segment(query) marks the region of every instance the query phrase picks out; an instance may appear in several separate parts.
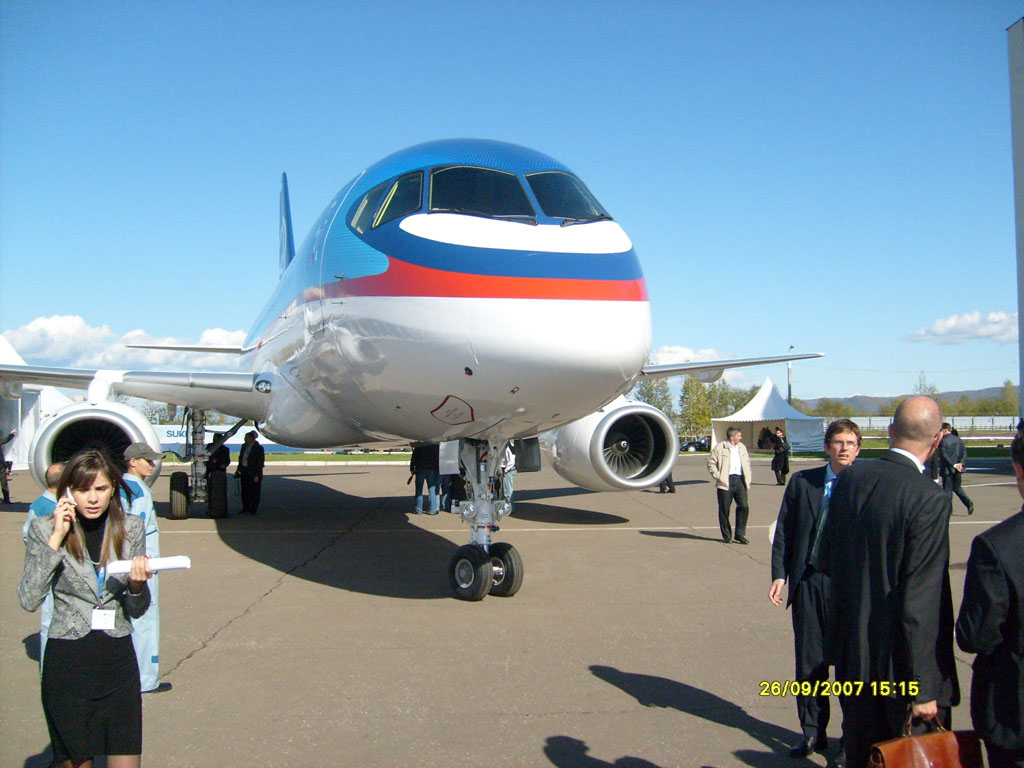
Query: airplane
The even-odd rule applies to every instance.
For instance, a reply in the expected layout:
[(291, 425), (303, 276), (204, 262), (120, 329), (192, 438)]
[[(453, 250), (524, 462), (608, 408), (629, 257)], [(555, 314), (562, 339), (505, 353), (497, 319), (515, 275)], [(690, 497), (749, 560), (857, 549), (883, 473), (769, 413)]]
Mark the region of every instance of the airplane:
[(648, 366), (652, 327), (646, 285), (632, 241), (579, 178), (559, 161), (532, 149), (488, 139), (434, 140), (394, 153), (362, 171), (332, 198), (297, 251), (294, 245), (287, 178), (281, 175), (279, 283), (240, 347), (141, 345), (152, 348), (223, 353), (237, 358), (240, 372), (91, 370), (0, 364), (0, 391), (14, 397), (21, 382), (87, 390), (86, 401), (66, 407), (38, 429), (30, 449), (30, 468), (38, 482), (49, 464), (97, 442), (118, 455), (129, 443), (142, 440), (159, 449), (155, 434), (143, 415), (112, 397), (126, 395), (231, 415), (257, 424), (261, 433), (286, 446), (322, 448), (396, 441), (439, 445), (444, 472), (464, 471), (471, 490), (456, 509), (470, 528), (470, 540), (450, 558), (449, 575), (454, 596), (466, 600), (515, 595), (523, 582), (523, 560), (514, 546), (491, 540), (511, 505), (500, 496), (499, 461), (509, 441), (515, 441), (519, 470), (539, 469), (542, 452), (561, 476), (581, 487), (608, 492), (655, 486), (669, 474), (678, 453), (678, 438), (671, 420), (658, 408), (623, 397), (643, 378), (698, 374), (704, 382), (715, 381), (725, 369), (818, 357), (817, 353)]

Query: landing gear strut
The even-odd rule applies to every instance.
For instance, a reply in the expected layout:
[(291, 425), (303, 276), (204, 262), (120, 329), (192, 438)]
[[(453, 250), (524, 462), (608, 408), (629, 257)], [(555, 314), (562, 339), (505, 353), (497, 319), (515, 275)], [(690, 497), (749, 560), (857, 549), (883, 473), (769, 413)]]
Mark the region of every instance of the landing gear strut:
[(499, 462), (504, 452), (505, 442), (465, 440), (461, 444), (460, 458), (472, 490), (471, 498), (454, 504), (453, 508), (471, 528), (470, 543), (459, 548), (450, 562), (449, 575), (454, 595), (461, 600), (477, 601), (489, 594), (510, 598), (520, 589), (523, 578), (523, 561), (517, 550), (508, 543), (491, 544), (491, 534), (499, 529), (497, 522), (511, 511), (511, 504), (501, 498), (501, 481), (498, 475)]
[[(208, 493), (206, 477), (206, 463), (208, 456), (205, 445), (206, 419), (206, 411), (188, 408), (183, 415), (183, 428), (187, 429), (189, 437), (183, 458), (190, 461), (190, 473), (180, 471), (172, 473), (170, 480), (170, 499), (171, 505), (170, 518), (175, 519), (184, 519), (188, 517), (188, 510), (191, 502), (204, 502), (208, 500)], [(214, 446), (222, 444), (239, 430), (249, 420), (241, 420), (219, 437)]]

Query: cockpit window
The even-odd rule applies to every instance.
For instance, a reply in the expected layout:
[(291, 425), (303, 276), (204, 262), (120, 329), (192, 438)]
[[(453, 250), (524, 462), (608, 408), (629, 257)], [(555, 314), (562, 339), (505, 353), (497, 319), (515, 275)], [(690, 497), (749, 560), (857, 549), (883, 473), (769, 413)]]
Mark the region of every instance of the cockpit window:
[(373, 227), (377, 227), (398, 217), (417, 211), (421, 206), (421, 200), (423, 181), (423, 172), (414, 172), (400, 177), (393, 185), (389, 191), (382, 206), (373, 223)]
[(369, 227), (383, 195), (390, 187), (392, 182), (385, 182), (373, 188), (366, 193), (356, 208), (350, 223), (351, 227), (359, 234), (364, 234)]
[(584, 222), (611, 218), (596, 199), (579, 179), (571, 174), (559, 171), (528, 174), (526, 178), (545, 215), (554, 218), (561, 218), (570, 222)]
[(463, 166), (450, 166), (433, 169), (431, 175), (429, 211), (434, 212), (450, 212), (498, 218), (533, 218), (536, 214), (517, 176), (513, 174), (484, 168)]

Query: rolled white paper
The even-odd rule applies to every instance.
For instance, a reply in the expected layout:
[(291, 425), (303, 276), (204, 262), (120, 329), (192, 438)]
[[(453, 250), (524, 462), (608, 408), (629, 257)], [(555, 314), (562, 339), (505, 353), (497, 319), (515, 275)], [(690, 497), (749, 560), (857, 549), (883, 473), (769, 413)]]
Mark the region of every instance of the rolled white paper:
[[(156, 572), (164, 570), (187, 569), (191, 568), (191, 562), (189, 556), (171, 556), (167, 557), (150, 558), (149, 565), (152, 571)], [(118, 560), (107, 564), (107, 573), (111, 575), (127, 574), (130, 573), (132, 560)]]

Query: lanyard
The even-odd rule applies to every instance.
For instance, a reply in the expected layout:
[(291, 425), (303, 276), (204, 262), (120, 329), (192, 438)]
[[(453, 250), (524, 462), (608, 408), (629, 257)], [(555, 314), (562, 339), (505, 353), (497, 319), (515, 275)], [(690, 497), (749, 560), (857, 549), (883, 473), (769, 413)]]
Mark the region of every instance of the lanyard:
[(106, 576), (106, 566), (102, 568), (96, 567), (94, 569), (97, 580), (98, 594), (99, 596), (97, 604), (97, 608), (101, 607), (103, 600), (103, 588)]

